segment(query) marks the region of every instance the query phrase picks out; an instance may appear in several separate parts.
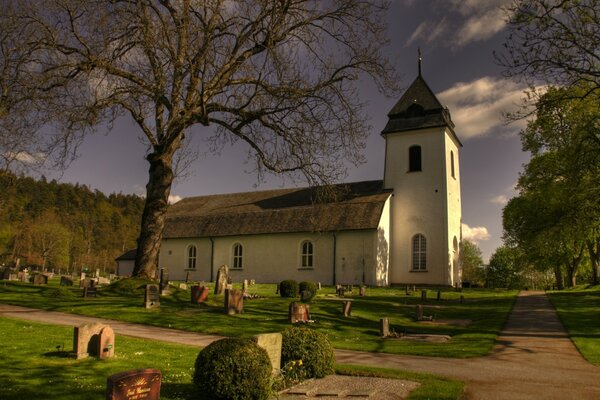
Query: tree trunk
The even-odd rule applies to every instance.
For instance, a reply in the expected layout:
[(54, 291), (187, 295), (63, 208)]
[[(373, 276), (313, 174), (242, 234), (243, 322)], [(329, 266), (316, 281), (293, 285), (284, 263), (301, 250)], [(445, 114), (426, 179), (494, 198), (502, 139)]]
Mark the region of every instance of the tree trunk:
[(556, 285), (558, 290), (563, 290), (564, 288), (562, 272), (560, 266), (558, 266), (558, 265), (554, 267), (554, 273), (556, 281)]
[(164, 224), (165, 215), (168, 205), (168, 200), (174, 176), (172, 165), (172, 158), (173, 154), (162, 154), (155, 152), (146, 157), (150, 163), (148, 184), (146, 186), (146, 198), (141, 223), (141, 230), (137, 242), (137, 252), (133, 276), (152, 278), (156, 277), (158, 266), (158, 258)]
[(589, 255), (592, 271), (592, 285), (597, 285), (599, 284), (600, 252), (600, 238), (597, 238), (593, 240), (586, 240), (587, 247)]

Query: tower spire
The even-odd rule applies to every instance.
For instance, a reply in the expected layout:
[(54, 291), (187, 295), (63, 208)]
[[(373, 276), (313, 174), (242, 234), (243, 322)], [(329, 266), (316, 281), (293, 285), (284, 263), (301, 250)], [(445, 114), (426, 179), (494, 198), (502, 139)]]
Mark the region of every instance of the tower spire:
[(421, 77), (422, 73), (422, 57), (421, 50), (422, 49), (418, 48), (418, 76)]

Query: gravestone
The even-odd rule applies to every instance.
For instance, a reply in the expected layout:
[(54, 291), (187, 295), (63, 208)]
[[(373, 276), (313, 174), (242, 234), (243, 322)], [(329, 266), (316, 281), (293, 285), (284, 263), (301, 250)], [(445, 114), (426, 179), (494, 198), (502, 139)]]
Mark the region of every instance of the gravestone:
[(160, 306), (160, 300), (159, 285), (155, 284), (146, 284), (145, 287), (145, 308), (148, 309), (152, 308), (156, 308)]
[(195, 285), (196, 286), (191, 286), (191, 303), (194, 304), (198, 304), (202, 303), (206, 301), (208, 297), (209, 291), (208, 287)]
[(73, 286), (73, 281), (71, 277), (63, 276), (61, 276), (60, 283), (61, 286)]
[(98, 277), (97, 279), (98, 285), (106, 285), (110, 284), (110, 279), (108, 278), (102, 277)]
[(242, 288), (242, 292), (243, 294), (247, 294), (248, 292), (248, 280), (244, 279), (246, 280), (243, 280)]
[(94, 278), (99, 278), (100, 276), (100, 269), (96, 269), (94, 276)]
[(254, 336), (254, 339), (258, 345), (266, 350), (272, 365), (272, 371), (275, 375), (280, 369), (281, 362), (282, 342), (282, 337), (281, 333), (269, 333), (265, 334), (261, 334)]
[(160, 294), (162, 295), (166, 295), (168, 291), (168, 285), (169, 287), (168, 280), (168, 272), (165, 268), (161, 268), (160, 271), (160, 279), (159, 283), (160, 289)]
[(465, 300), (464, 295), (461, 295), (460, 298), (460, 303), (464, 303)]
[(17, 275), (16, 273), (10, 273), (9, 276), (8, 280), (11, 281), (16, 281), (18, 280)]
[(301, 290), (300, 297), (302, 302), (306, 302), (310, 301), (313, 296), (313, 293), (309, 290), (303, 290), (302, 292)]
[(405, 292), (406, 296), (412, 295), (411, 294), (411, 292), (408, 285), (406, 286), (406, 290)]
[(225, 297), (224, 304), (225, 312), (229, 315), (234, 315), (239, 313), (243, 313), (243, 294), (241, 290), (235, 289), (225, 289)]
[(345, 292), (345, 290), (343, 286), (339, 284), (337, 285), (336, 286), (336, 292), (337, 296), (342, 297), (344, 296)]
[(215, 289), (214, 294), (223, 294), (225, 290), (228, 283), (229, 276), (228, 273), (228, 269), (227, 265), (222, 265), (218, 270), (217, 275), (217, 279), (215, 285)]
[(416, 320), (418, 321), (422, 321), (423, 319), (423, 306), (419, 304), (419, 305), (416, 306)]
[(390, 335), (389, 324), (389, 319), (386, 317), (380, 319), (380, 335), (383, 337), (387, 337)]
[(28, 282), (29, 280), (29, 276), (28, 272), (24, 271), (21, 271), (17, 273), (17, 277), (19, 281), (24, 282)]
[(84, 298), (93, 297), (97, 297), (97, 287), (95, 286), (90, 285), (83, 288), (83, 293), (82, 297)]
[(249, 283), (250, 285), (251, 286), (256, 284), (256, 283), (255, 279), (251, 279)]
[(188, 288), (188, 287), (187, 283), (180, 283), (179, 285), (179, 289), (183, 290), (187, 290)]
[(317, 286), (318, 284), (318, 290), (321, 290), (322, 289), (321, 282), (318, 282)]
[(36, 274), (34, 275), (33, 276), (33, 284), (36, 285), (43, 285), (48, 283), (48, 276), (46, 275), (40, 274)]
[(422, 290), (421, 293), (421, 301), (426, 301), (427, 297), (427, 292), (426, 290)]
[(360, 286), (359, 292), (359, 296), (364, 297), (366, 296), (366, 286)]
[(86, 284), (86, 276), (85, 272), (81, 272), (79, 279), (79, 287), (81, 288), (85, 288), (83, 287), (87, 286)]
[(436, 300), (439, 301), (441, 300), (441, 290), (438, 290), (437, 292), (437, 296)]
[(344, 317), (348, 317), (351, 316), (352, 306), (352, 300), (346, 300), (341, 304), (343, 304), (342, 309)]
[(309, 304), (307, 304), (296, 302), (292, 302), (289, 306), (289, 311), (288, 316), (290, 323), (305, 322), (310, 321), (310, 308)]
[(114, 333), (111, 327), (107, 325), (99, 323), (92, 323), (79, 326), (74, 328), (74, 354), (77, 359), (79, 359), (91, 356), (102, 358), (108, 358), (114, 356), (114, 344), (115, 342)]
[(157, 369), (137, 369), (122, 372), (112, 375), (107, 380), (107, 385), (106, 400), (160, 400), (161, 375), (161, 371)]
[(10, 269), (8, 268), (4, 268), (2, 271), (0, 279), (4, 280), (8, 280), (10, 275)]

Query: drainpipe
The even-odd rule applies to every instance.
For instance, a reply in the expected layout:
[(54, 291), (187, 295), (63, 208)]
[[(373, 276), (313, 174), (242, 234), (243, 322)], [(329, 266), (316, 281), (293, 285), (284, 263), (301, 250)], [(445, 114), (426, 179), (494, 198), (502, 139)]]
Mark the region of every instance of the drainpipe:
[(213, 278), (214, 272), (213, 274), (214, 258), (214, 238), (210, 237), (209, 238), (209, 239), (211, 243), (210, 263), (210, 282), (213, 282)]
[(335, 231), (333, 234), (333, 284), (335, 287), (336, 283), (336, 255), (337, 237)]

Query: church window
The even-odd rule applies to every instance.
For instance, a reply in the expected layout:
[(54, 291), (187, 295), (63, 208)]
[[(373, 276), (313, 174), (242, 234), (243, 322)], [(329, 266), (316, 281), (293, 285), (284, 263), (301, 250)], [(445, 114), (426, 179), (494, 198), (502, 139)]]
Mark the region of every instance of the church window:
[(416, 146), (411, 146), (409, 149), (409, 172), (421, 171), (421, 146), (415, 145)]
[(303, 241), (301, 247), (301, 267), (304, 268), (312, 268), (313, 266), (313, 246), (312, 242), (308, 241)]
[(242, 268), (243, 266), (243, 248), (241, 244), (240, 243), (236, 243), (233, 247), (233, 268)]
[(451, 171), (451, 177), (454, 178), (455, 178), (455, 168), (454, 159), (454, 155), (453, 151), (450, 151), (450, 155)]
[(426, 238), (422, 234), (418, 234), (413, 236), (412, 243), (412, 270), (426, 270), (427, 266), (426, 261)]
[(196, 246), (192, 245), (191, 244), (188, 248), (187, 255), (187, 268), (190, 269), (195, 269), (196, 267), (196, 259), (197, 251)]

